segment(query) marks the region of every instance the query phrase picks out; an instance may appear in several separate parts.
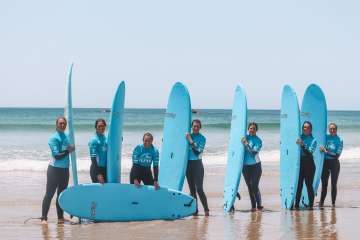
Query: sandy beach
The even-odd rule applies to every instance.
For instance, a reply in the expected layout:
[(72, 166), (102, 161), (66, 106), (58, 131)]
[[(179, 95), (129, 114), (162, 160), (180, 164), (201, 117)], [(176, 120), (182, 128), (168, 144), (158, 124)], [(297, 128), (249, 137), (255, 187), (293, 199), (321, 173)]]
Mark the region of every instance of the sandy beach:
[[(45, 188), (45, 172), (28, 171), (0, 172), (0, 184), (2, 188), (0, 200), (0, 230), (2, 239), (98, 239), (102, 238), (113, 239), (321, 239), (358, 239), (360, 228), (356, 227), (360, 211), (360, 163), (347, 162), (342, 164), (338, 187), (338, 199), (336, 208), (327, 207), (322, 210), (316, 209), (312, 211), (285, 211), (280, 208), (279, 193), (279, 178), (278, 165), (274, 163), (263, 163), (263, 174), (260, 185), (265, 208), (263, 212), (249, 212), (250, 204), (247, 191), (242, 181), (240, 188), (242, 199), (236, 202), (236, 212), (226, 216), (222, 210), (222, 197), (225, 166), (206, 166), (205, 187), (208, 198), (211, 213), (210, 217), (203, 217), (202, 206), (199, 206), (201, 216), (172, 221), (161, 221), (114, 223), (97, 223), (85, 222), (81, 224), (57, 224), (55, 206), (54, 201), (50, 209), (48, 226), (42, 226), (37, 219), (31, 220), (24, 224), (24, 220), (31, 217), (40, 217), (41, 203)], [(79, 177), (80, 182), (89, 182), (88, 172), (80, 172)], [(128, 172), (122, 172), (123, 181), (128, 182)], [(329, 195), (325, 204), (329, 205)], [(184, 191), (188, 191), (186, 184)]]

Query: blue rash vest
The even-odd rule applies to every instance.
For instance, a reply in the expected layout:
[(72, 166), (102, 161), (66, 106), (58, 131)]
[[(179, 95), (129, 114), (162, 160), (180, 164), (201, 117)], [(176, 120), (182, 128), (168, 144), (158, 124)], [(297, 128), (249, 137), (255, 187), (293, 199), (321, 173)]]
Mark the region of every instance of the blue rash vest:
[(95, 157), (96, 158), (97, 166), (100, 167), (106, 167), (107, 163), (107, 148), (108, 150), (107, 140), (106, 136), (102, 134), (95, 134), (91, 140), (90, 140), (88, 145), (89, 145), (90, 156), (91, 158)]
[(253, 165), (260, 162), (259, 153), (259, 152), (261, 149), (262, 145), (262, 141), (258, 136), (254, 135), (246, 135), (246, 140), (248, 141), (248, 145), (245, 146), (244, 165)]
[(66, 154), (63, 158), (56, 160), (54, 156), (62, 152), (68, 148), (69, 144), (69, 140), (67, 135), (63, 132), (56, 131), (49, 139), (48, 144), (50, 148), (51, 152), (51, 156), (50, 165), (54, 167), (61, 168), (69, 168), (69, 154)]
[(190, 145), (189, 150), (188, 160), (197, 160), (202, 159), (202, 154), (205, 147), (206, 142), (206, 138), (201, 134), (200, 133), (196, 134), (192, 133), (191, 136), (191, 137), (194, 143), (193, 145)]
[(326, 145), (325, 147), (328, 152), (329, 153), (325, 153), (325, 159), (330, 160), (336, 160), (341, 155), (343, 147), (343, 140), (337, 135), (334, 136), (330, 135), (326, 135)]
[(148, 148), (145, 148), (143, 144), (139, 144), (141, 145), (136, 146), (133, 152), (132, 157), (133, 164), (136, 165), (144, 167), (151, 167), (151, 164), (153, 164), (153, 167), (157, 167), (159, 162), (159, 153), (156, 147), (152, 146)]

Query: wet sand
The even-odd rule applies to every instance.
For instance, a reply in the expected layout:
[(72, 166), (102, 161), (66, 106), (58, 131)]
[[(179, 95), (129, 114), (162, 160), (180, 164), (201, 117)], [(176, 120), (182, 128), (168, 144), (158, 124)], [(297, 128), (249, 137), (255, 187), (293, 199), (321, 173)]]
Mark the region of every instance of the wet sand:
[[(114, 223), (96, 223), (86, 222), (82, 224), (57, 224), (54, 200), (49, 213), (49, 222), (48, 226), (42, 226), (39, 220), (31, 220), (24, 224), (24, 220), (31, 217), (39, 217), (41, 213), (41, 203), (45, 189), (45, 172), (0, 172), (0, 184), (1, 188), (0, 199), (0, 227), (1, 239), (140, 239), (321, 239), (358, 239), (360, 232), (359, 222), (360, 212), (360, 163), (342, 163), (338, 186), (338, 199), (336, 208), (327, 207), (322, 210), (316, 209), (312, 211), (285, 211), (280, 208), (279, 191), (279, 178), (278, 165), (274, 163), (263, 163), (263, 175), (260, 184), (265, 212), (249, 212), (250, 203), (247, 191), (242, 178), (241, 191), (242, 200), (236, 202), (236, 213), (227, 215), (222, 212), (222, 194), (223, 190), (225, 166), (205, 166), (206, 173), (204, 187), (208, 198), (211, 216), (206, 218), (202, 215), (174, 221), (161, 221)], [(79, 173), (79, 182), (90, 182), (88, 173)], [(123, 182), (128, 182), (128, 172), (123, 172)], [(330, 204), (329, 188), (326, 204)], [(201, 203), (199, 209), (201, 214), (203, 214)], [(184, 191), (188, 191), (186, 186)]]

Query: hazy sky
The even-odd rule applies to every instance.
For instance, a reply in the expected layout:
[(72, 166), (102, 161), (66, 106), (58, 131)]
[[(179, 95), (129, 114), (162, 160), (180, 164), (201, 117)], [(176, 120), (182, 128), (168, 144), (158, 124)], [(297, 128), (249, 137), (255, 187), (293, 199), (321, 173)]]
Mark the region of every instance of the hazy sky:
[(233, 93), (237, 83), (243, 84), (247, 93), (249, 108), (279, 109), (282, 86), (287, 83), (293, 86), (301, 99), (305, 89), (310, 82), (319, 83), (326, 95), (329, 109), (349, 109), (360, 110), (360, 0), (329, 1), (321, 0), (212, 1), (134, 0), (121, 1), (91, 0), (31, 1), (0, 0), (0, 80), (1, 86), (0, 107), (60, 107), (64, 105), (66, 73), (69, 63), (74, 62), (73, 89), (74, 107), (110, 107), (117, 84), (122, 80), (126, 80), (126, 107), (166, 107), (168, 95), (173, 84), (181, 79), (190, 91), (193, 108), (228, 108), (232, 107)]

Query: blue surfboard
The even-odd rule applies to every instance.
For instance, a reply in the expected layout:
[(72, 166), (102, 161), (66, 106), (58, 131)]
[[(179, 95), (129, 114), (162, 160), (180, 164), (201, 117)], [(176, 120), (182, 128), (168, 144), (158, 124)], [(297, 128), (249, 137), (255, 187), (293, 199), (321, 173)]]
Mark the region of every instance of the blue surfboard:
[(134, 221), (157, 220), (171, 220), (181, 218), (192, 215), (196, 210), (196, 201), (190, 196), (181, 192), (164, 188), (160, 188), (159, 190), (155, 190), (153, 186), (142, 186), (138, 188), (130, 184), (108, 183), (103, 185), (99, 184), (83, 184), (71, 187), (62, 192), (59, 198), (59, 204), (64, 211), (74, 216), (81, 218), (99, 221)]
[[(313, 188), (316, 195), (321, 178), (324, 158), (324, 154), (319, 150), (320, 146), (325, 146), (326, 142), (327, 115), (327, 108), (325, 96), (323, 92), (319, 86), (315, 84), (310, 84), (306, 90), (303, 98), (301, 110), (301, 125), (306, 121), (311, 122), (313, 127), (312, 133), (317, 142), (317, 147), (313, 155), (316, 168), (313, 184)], [(304, 182), (302, 193), (301, 202), (302, 206), (307, 206), (309, 202), (308, 197), (307, 190)]]
[(107, 162), (107, 182), (112, 183), (117, 183), (121, 182), (121, 174), (120, 176), (121, 168), (121, 162), (120, 164), (121, 159), (122, 139), (122, 131), (124, 110), (125, 92), (125, 84), (123, 80), (118, 87), (114, 97), (111, 112), (110, 119), (110, 123), (108, 131), (108, 139)]
[(291, 208), (295, 200), (299, 175), (300, 165), (300, 148), (296, 142), (300, 135), (300, 115), (297, 97), (296, 94), (290, 86), (285, 85), (282, 92), (281, 105), (280, 128), (280, 188), (281, 204), (282, 208), (289, 209)]
[[(66, 87), (66, 101), (65, 114), (64, 114), (67, 120), (68, 125), (67, 130), (68, 128), (69, 143), (75, 145), (74, 129), (73, 124), (73, 118), (72, 97), (72, 74), (73, 64), (71, 64), (69, 68)], [(70, 155), (70, 159), (71, 163), (72, 171), (73, 184), (76, 185), (78, 184), (77, 170), (76, 157), (76, 153), (74, 150)]]
[(230, 135), (230, 140), (228, 148), (227, 165), (226, 173), (225, 177), (224, 196), (224, 211), (229, 212), (234, 203), (235, 198), (238, 190), (243, 166), (244, 156), (244, 146), (241, 141), (242, 138), (246, 136), (247, 124), (247, 104), (246, 95), (243, 89), (239, 86), (236, 87), (232, 111), (232, 115)]
[(182, 83), (178, 82), (173, 86), (170, 94), (164, 121), (163, 140), (160, 159), (159, 174), (159, 182), (160, 186), (181, 191), (183, 187), (188, 158), (189, 145), (186, 139), (186, 133), (190, 132), (191, 118), (191, 106), (190, 97), (187, 88)]

